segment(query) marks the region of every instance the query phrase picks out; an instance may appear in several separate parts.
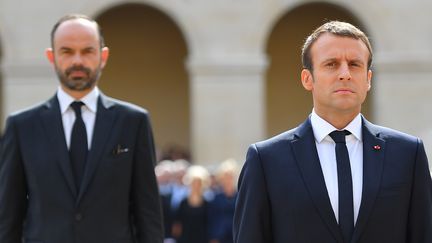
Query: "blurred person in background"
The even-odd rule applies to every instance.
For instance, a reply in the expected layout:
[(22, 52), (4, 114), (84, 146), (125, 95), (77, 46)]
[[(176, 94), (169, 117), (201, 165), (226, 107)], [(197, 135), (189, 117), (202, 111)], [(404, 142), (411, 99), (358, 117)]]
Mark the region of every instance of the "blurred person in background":
[(184, 183), (189, 189), (187, 197), (182, 200), (176, 212), (173, 227), (172, 235), (177, 239), (177, 243), (207, 243), (209, 238), (208, 237), (208, 204), (203, 195), (204, 192), (210, 183), (210, 175), (204, 166), (194, 165), (189, 167), (183, 179)]
[(170, 160), (163, 160), (158, 163), (155, 168), (155, 172), (158, 183), (162, 206), (164, 227), (165, 231), (165, 236), (164, 243), (171, 243), (175, 242), (171, 235), (172, 224), (173, 222), (174, 216), (173, 212), (171, 208), (171, 201), (173, 186), (173, 169), (174, 163)]
[(214, 199), (209, 203), (209, 225), (210, 243), (232, 243), (233, 241), (232, 229), (233, 225), (233, 219), (235, 207), (235, 203), (237, 194), (236, 186), (239, 168), (237, 162), (232, 159), (228, 159), (220, 164), (216, 171), (215, 177), (218, 187), (214, 193), (215, 193)]
[(186, 173), (191, 164), (188, 161), (183, 159), (180, 159), (178, 160), (173, 161), (172, 170), (172, 181), (171, 186), (172, 184), (171, 206), (171, 210), (172, 210), (174, 214), (178, 208), (182, 200), (187, 197), (189, 188), (184, 184), (183, 176), (184, 177)]

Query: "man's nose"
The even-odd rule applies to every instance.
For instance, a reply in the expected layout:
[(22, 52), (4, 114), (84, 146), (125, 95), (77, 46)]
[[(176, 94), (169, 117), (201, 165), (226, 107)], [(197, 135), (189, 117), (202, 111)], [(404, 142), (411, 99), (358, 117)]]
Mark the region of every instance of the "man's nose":
[(346, 63), (345, 63), (340, 66), (339, 79), (341, 81), (346, 81), (351, 80), (351, 73), (349, 67), (350, 66)]
[(82, 58), (80, 54), (76, 54), (73, 56), (72, 63), (74, 65), (82, 64)]

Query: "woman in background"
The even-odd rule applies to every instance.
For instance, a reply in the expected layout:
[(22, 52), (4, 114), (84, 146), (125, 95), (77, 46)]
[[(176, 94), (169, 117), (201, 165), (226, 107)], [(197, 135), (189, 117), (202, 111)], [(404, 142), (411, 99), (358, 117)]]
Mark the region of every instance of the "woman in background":
[(209, 205), (209, 215), (210, 221), (209, 223), (210, 243), (233, 243), (233, 236), (232, 232), (235, 204), (237, 193), (236, 186), (238, 174), (238, 166), (236, 161), (232, 159), (229, 159), (221, 163), (216, 172), (216, 179), (219, 187), (215, 194), (213, 201)]
[(198, 165), (194, 165), (189, 167), (183, 179), (185, 185), (189, 186), (189, 195), (181, 202), (176, 214), (172, 234), (177, 239), (177, 243), (206, 243), (209, 241), (208, 232), (208, 202), (204, 199), (203, 194), (204, 190), (209, 186), (210, 178), (208, 171), (203, 167)]

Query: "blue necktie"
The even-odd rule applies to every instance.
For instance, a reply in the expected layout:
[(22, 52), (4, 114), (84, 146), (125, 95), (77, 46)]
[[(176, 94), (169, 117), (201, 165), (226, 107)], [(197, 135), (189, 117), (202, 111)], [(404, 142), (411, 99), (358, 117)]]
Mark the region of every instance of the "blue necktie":
[(352, 178), (349, 157), (348, 151), (346, 145), (345, 136), (351, 134), (348, 130), (344, 130), (342, 131), (334, 131), (329, 134), (336, 144), (335, 148), (337, 165), (338, 182), (339, 200), (339, 226), (341, 230), (345, 243), (350, 242), (354, 229), (354, 220), (353, 197), (353, 193)]
[(85, 167), (87, 158), (88, 148), (86, 128), (81, 114), (81, 107), (85, 103), (78, 101), (74, 101), (71, 105), (75, 113), (76, 118), (72, 128), (70, 148), (69, 152), (74, 176), (75, 176), (75, 180), (77, 189), (79, 190), (82, 179), (84, 172)]

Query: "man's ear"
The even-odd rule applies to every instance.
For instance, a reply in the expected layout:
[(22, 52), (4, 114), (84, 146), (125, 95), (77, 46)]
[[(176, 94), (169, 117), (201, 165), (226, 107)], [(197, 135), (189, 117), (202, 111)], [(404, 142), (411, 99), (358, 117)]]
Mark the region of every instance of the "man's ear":
[(50, 63), (54, 64), (54, 52), (52, 48), (46, 48), (45, 53), (46, 56)]
[(108, 60), (109, 54), (109, 48), (107, 47), (103, 47), (101, 51), (101, 62), (102, 68), (105, 67), (106, 64)]
[(312, 91), (313, 89), (313, 77), (311, 71), (308, 69), (303, 69), (301, 73), (301, 78), (302, 84), (305, 89), (309, 91)]
[(368, 84), (368, 92), (370, 90), (371, 86), (371, 82), (373, 74), (372, 70), (368, 70), (367, 78)]

